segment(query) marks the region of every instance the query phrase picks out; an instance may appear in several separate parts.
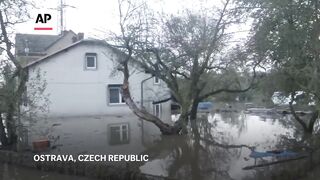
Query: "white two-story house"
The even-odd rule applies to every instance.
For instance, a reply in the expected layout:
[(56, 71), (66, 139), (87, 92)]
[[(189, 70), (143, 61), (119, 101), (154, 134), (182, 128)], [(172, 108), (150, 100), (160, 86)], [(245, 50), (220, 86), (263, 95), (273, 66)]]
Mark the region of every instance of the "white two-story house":
[[(28, 71), (28, 79), (26, 97), (21, 109), (27, 112), (31, 109), (31, 100), (35, 106), (33, 110), (48, 109), (48, 111), (37, 111), (40, 116), (28, 112), (21, 121), (28, 134), (23, 137), (28, 137), (21, 149), (32, 147), (32, 142), (49, 137), (59, 138), (55, 140), (50, 139), (52, 147), (57, 147), (52, 151), (77, 154), (85, 152), (96, 153), (140, 154), (160, 133), (159, 129), (151, 123), (141, 121), (135, 116), (124, 102), (120, 90), (123, 80), (122, 73), (118, 71), (119, 52), (103, 41), (83, 39), (83, 34), (76, 34), (71, 31), (67, 31), (60, 35), (44, 35), (16, 34), (16, 56)], [(171, 122), (170, 102), (156, 104), (152, 102), (167, 99), (170, 95), (168, 88), (161, 80), (147, 73), (132, 63), (130, 70), (131, 76), (129, 80), (132, 97), (139, 107), (143, 105), (151, 113), (159, 117), (167, 123)], [(44, 84), (44, 89), (38, 90)], [(28, 118), (36, 120), (30, 122)]]
[[(103, 41), (99, 40), (87, 39), (83, 39), (83, 34), (76, 34), (71, 31), (67, 31), (60, 35), (42, 35), (16, 34), (16, 55), (28, 70), (30, 80), (40, 72), (42, 81), (46, 82), (46, 87), (44, 93), (49, 101), (49, 111), (45, 114), (50, 117), (94, 116), (99, 115), (118, 115), (132, 113), (123, 100), (120, 89), (123, 79), (122, 73), (117, 69), (118, 65), (119, 52)], [(158, 101), (170, 97), (170, 93), (165, 84), (159, 79), (147, 73), (133, 64), (131, 68), (130, 89), (134, 100), (139, 106), (143, 100), (143, 106), (152, 113), (165, 119), (170, 118), (170, 103), (153, 104), (154, 101)], [(27, 91), (32, 88), (29, 83)]]

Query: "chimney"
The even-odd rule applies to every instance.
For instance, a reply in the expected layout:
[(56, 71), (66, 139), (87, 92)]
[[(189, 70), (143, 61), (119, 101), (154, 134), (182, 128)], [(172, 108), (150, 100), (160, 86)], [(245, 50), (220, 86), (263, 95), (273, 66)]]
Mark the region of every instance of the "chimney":
[(84, 33), (78, 33), (78, 39), (79, 41), (84, 39)]
[(72, 38), (72, 43), (73, 43), (77, 42), (77, 38), (78, 37), (74, 36)]

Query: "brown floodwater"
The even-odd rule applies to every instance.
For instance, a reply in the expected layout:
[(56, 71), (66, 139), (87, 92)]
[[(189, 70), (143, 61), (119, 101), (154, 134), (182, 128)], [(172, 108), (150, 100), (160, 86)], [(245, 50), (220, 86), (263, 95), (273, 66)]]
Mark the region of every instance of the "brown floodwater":
[[(163, 138), (161, 143), (152, 150), (148, 150), (154, 157), (158, 157), (142, 166), (140, 168), (142, 172), (165, 176), (174, 177), (178, 179), (215, 179), (219, 180), (238, 179), (247, 179), (251, 177), (255, 178), (255, 170), (243, 170), (244, 167), (254, 165), (255, 160), (249, 157), (251, 149), (246, 147), (238, 148), (239, 145), (254, 147), (256, 151), (263, 151), (286, 148), (281, 146), (282, 137), (289, 138), (293, 138), (295, 130), (292, 126), (286, 126), (279, 121), (285, 121), (288, 117), (279, 116), (275, 115), (271, 116), (262, 114), (258, 115), (239, 113), (227, 113), (219, 114), (215, 113), (213, 114), (202, 114), (202, 117), (198, 118), (197, 126), (197, 132), (191, 134), (187, 136), (179, 136), (174, 138), (168, 137)], [(155, 154), (157, 151), (158, 155)]]
[[(242, 170), (247, 166), (251, 166), (257, 163), (266, 163), (279, 160), (274, 158), (254, 159), (249, 156), (253, 148), (248, 147), (255, 147), (255, 151), (263, 152), (271, 150), (287, 150), (299, 153), (305, 150), (296, 146), (305, 143), (304, 137), (297, 125), (290, 117), (277, 114), (246, 114), (242, 112), (238, 113), (213, 113), (199, 113), (199, 117), (195, 123), (190, 124), (189, 135), (162, 136), (157, 128), (149, 123), (140, 121), (134, 115), (122, 116), (83, 117), (69, 118), (56, 118), (35, 127), (29, 133), (29, 142), (36, 138), (35, 130), (55, 124), (50, 135), (55, 139), (52, 144), (54, 148), (48, 153), (53, 154), (136, 154), (149, 155), (149, 162), (115, 163), (109, 163), (116, 166), (125, 165), (146, 174), (168, 177), (175, 179), (192, 180), (225, 180), (270, 179), (283, 170), (286, 174), (281, 176), (281, 180), (292, 179), (290, 170), (306, 160), (301, 160), (258, 168), (254, 168), (250, 170)], [(6, 165), (0, 165), (0, 177), (5, 180), (48, 179), (81, 179), (78, 178), (43, 172)], [(307, 179), (316, 176), (309, 172), (302, 172)], [(173, 119), (178, 118), (173, 115)]]
[(0, 180), (94, 180), (88, 178), (71, 176), (48, 172), (44, 172), (32, 169), (13, 165), (3, 164), (0, 163)]

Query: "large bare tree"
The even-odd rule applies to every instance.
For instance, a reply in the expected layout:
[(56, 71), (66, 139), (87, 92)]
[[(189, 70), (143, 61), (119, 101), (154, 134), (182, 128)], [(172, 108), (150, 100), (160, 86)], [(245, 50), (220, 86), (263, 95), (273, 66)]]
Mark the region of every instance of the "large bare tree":
[[(185, 130), (189, 119), (196, 119), (198, 103), (216, 94), (223, 92), (233, 93), (246, 91), (251, 87), (253, 80), (243, 79), (241, 83), (239, 78), (246, 72), (253, 72), (249, 77), (254, 78), (254, 70), (258, 63), (247, 57), (244, 48), (236, 47), (237, 51), (233, 51), (232, 55), (226, 56), (227, 52), (226, 48), (229, 44), (230, 33), (226, 32), (227, 27), (233, 24), (239, 23), (240, 16), (235, 17), (233, 11), (228, 8), (232, 0), (226, 0), (220, 8), (204, 8), (199, 12), (192, 12), (187, 10), (181, 14), (171, 15), (162, 14), (158, 15), (148, 8), (145, 2), (137, 5), (127, 0), (119, 0), (119, 12), (121, 33), (113, 40), (114, 46), (125, 54), (120, 62), (122, 71), (124, 76), (123, 93), (125, 100), (134, 113), (141, 118), (155, 123), (163, 133), (168, 134), (177, 133), (181, 130)], [(170, 89), (173, 96), (181, 106), (181, 114), (179, 119), (174, 126), (163, 124), (161, 120), (144, 110), (139, 108), (131, 99), (129, 89), (129, 81), (130, 73), (129, 62), (139, 65), (143, 69), (158, 77), (165, 82)], [(252, 67), (251, 71), (247, 71), (248, 67)], [(229, 76), (234, 72), (233, 76)]]

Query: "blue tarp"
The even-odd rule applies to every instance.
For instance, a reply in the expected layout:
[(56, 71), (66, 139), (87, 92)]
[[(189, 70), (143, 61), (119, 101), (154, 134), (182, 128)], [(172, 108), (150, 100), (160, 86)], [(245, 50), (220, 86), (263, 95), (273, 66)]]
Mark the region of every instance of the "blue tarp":
[(212, 109), (213, 105), (213, 103), (209, 102), (200, 102), (198, 105), (198, 109), (201, 110), (208, 110)]
[(286, 150), (282, 151), (270, 151), (262, 152), (252, 151), (250, 155), (249, 156), (253, 158), (257, 158), (270, 157), (292, 157), (297, 156), (300, 154), (291, 151), (287, 151)]

